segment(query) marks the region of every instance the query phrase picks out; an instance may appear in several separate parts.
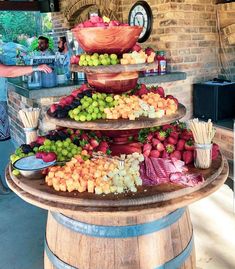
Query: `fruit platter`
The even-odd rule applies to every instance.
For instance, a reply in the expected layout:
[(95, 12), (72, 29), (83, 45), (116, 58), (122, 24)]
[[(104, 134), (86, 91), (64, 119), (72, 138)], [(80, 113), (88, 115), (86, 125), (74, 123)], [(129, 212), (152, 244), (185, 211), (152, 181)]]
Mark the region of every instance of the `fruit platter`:
[[(128, 206), (133, 199), (136, 205), (142, 205), (149, 202), (156, 202), (170, 199), (194, 192), (211, 183), (222, 170), (224, 162), (217, 145), (213, 144), (213, 163), (210, 169), (198, 171), (193, 165), (194, 157), (194, 142), (192, 132), (187, 128), (185, 123), (176, 122), (161, 126), (129, 131), (120, 131), (119, 133), (111, 131), (92, 131), (62, 128), (50, 132), (45, 136), (40, 136), (33, 143), (21, 145), (11, 157), (12, 165), (9, 166), (9, 173), (17, 185), (34, 195), (38, 195), (42, 198), (47, 199), (49, 194), (51, 201), (57, 201), (59, 197), (64, 203), (88, 206), (110, 206), (110, 200), (113, 206)], [(19, 171), (13, 168), (14, 164), (20, 159), (29, 156), (34, 156), (46, 162), (57, 162), (44, 170), (40, 179), (34, 179), (26, 177)]]

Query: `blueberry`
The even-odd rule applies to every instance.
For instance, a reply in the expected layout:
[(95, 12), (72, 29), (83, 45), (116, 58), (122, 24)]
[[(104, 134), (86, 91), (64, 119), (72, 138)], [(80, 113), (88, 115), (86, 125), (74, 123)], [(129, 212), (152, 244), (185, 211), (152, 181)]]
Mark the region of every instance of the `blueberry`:
[(57, 118), (66, 118), (68, 114), (66, 110), (60, 110), (62, 111), (58, 111), (57, 114)]
[(92, 97), (92, 91), (90, 90), (86, 90), (85, 92), (84, 90), (84, 95), (88, 97)]
[(79, 92), (77, 96), (80, 100), (81, 99), (84, 97), (84, 92), (80, 93)]

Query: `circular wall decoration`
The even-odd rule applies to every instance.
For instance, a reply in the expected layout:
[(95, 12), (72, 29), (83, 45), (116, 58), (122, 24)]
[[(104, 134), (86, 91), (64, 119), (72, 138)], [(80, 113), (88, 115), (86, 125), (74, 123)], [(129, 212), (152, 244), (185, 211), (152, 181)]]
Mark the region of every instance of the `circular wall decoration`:
[(139, 38), (138, 42), (141, 43), (145, 42), (149, 37), (151, 33), (152, 30), (153, 18), (151, 7), (149, 5), (146, 1), (137, 1), (132, 7), (129, 13), (128, 22), (131, 26), (134, 26), (135, 25), (143, 27), (143, 29), (139, 37)]

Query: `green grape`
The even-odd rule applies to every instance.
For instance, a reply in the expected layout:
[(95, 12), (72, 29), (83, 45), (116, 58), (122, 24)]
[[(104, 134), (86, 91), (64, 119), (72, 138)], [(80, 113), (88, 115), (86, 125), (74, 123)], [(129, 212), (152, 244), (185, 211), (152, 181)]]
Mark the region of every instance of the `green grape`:
[(28, 153), (28, 156), (32, 156), (36, 155), (32, 152)]
[(44, 142), (45, 147), (46, 146), (50, 146), (51, 145), (51, 141), (48, 139), (47, 138)]
[(80, 116), (78, 115), (74, 117), (75, 121), (79, 121), (80, 120)]
[(86, 61), (90, 61), (91, 60), (91, 56), (89, 55), (85, 55), (85, 57)]
[(86, 100), (90, 105), (93, 101), (93, 99), (91, 97), (87, 97), (87, 100)]
[(58, 148), (61, 148), (63, 145), (62, 141), (58, 140), (57, 142), (56, 140), (56, 144)]
[(105, 66), (108, 65), (108, 60), (107, 62), (108, 59), (107, 58), (103, 58), (101, 61), (101, 64)]
[(84, 108), (88, 108), (90, 106), (89, 101), (88, 103), (87, 101), (83, 103), (82, 106)]
[(74, 117), (73, 109), (72, 111), (71, 109), (68, 113), (69, 117), (73, 119)]
[(105, 99), (107, 96), (108, 95), (104, 93), (100, 94), (102, 95), (102, 99)]
[(56, 150), (56, 146), (54, 145), (52, 145), (51, 148), (52, 151), (55, 151)]
[(113, 60), (112, 58), (111, 63), (111, 65), (115, 65), (119, 63), (118, 62), (117, 60)]
[(98, 107), (98, 103), (99, 102), (95, 101), (90, 105), (93, 107)]
[(19, 170), (15, 169), (12, 171), (13, 175), (17, 176), (21, 175), (20, 174)]
[(108, 58), (109, 56), (106, 52), (104, 55), (105, 58)]
[(94, 110), (95, 109), (91, 106), (90, 105), (87, 109), (87, 111), (89, 114), (93, 114), (92, 113)]
[(97, 118), (100, 119), (102, 118), (102, 114), (101, 113), (97, 113)]
[(104, 54), (100, 54), (99, 57), (101, 60), (105, 57)]
[(99, 54), (98, 53), (94, 53), (93, 55), (95, 58), (99, 58)]
[(73, 110), (73, 114), (75, 115), (79, 114), (80, 110), (78, 107)]
[(87, 66), (88, 64), (89, 63), (85, 60), (83, 63), (83, 66)]
[(97, 118), (97, 114), (93, 112), (92, 115), (91, 115), (93, 120), (96, 120)]
[(81, 153), (82, 149), (81, 147), (77, 147), (77, 152), (80, 153)]
[(64, 149), (63, 149), (61, 153), (62, 153), (63, 156), (67, 156), (68, 152), (68, 150)]
[(44, 150), (44, 146), (40, 146), (39, 149), (39, 151), (43, 151)]
[(79, 120), (83, 122), (86, 121), (86, 117), (83, 113), (83, 115), (80, 115)]
[(89, 62), (88, 60), (88, 65), (91, 66), (93, 66), (94, 65), (92, 60), (90, 60)]
[(98, 98), (97, 94), (93, 94), (92, 97), (93, 100), (97, 100)]
[(87, 121), (91, 121), (92, 119), (92, 117), (89, 113), (86, 117), (86, 118)]
[(97, 107), (94, 108), (94, 113), (97, 113), (95, 114), (99, 113), (99, 108)]
[(115, 54), (111, 54), (110, 57), (112, 60), (117, 60), (118, 58), (119, 57)]
[(65, 141), (69, 143), (72, 143), (72, 140), (70, 138), (66, 138), (66, 140)]
[(62, 147), (58, 148), (57, 147), (56, 152), (60, 153), (61, 151), (62, 153)]
[(98, 66), (100, 62), (99, 61), (98, 59), (94, 59), (93, 62), (93, 63), (94, 66)]
[(83, 53), (80, 57), (80, 61), (84, 61), (86, 59), (86, 55), (84, 54)]
[(107, 64), (105, 65), (110, 65), (111, 61), (109, 58), (106, 58), (106, 59)]
[(110, 96), (108, 96), (105, 98), (106, 102), (110, 103), (113, 102), (113, 98)]
[(106, 103), (105, 102), (104, 100), (98, 100), (98, 102), (99, 106), (103, 106), (104, 107)]
[(100, 106), (99, 109), (100, 112), (103, 112), (104, 111), (104, 107), (102, 106)]
[(71, 153), (72, 153), (73, 156), (77, 154), (77, 149), (72, 149)]
[(74, 156), (73, 155), (72, 153), (68, 153), (67, 157), (70, 159)]
[(17, 148), (15, 152), (16, 155), (23, 153), (22, 152), (21, 148)]
[(83, 66), (83, 61), (80, 60), (79, 62), (79, 66)]
[(63, 143), (63, 147), (65, 148), (69, 147), (70, 143), (69, 145), (69, 142), (65, 141)]
[(102, 113), (102, 119), (106, 119), (106, 114), (104, 113)]

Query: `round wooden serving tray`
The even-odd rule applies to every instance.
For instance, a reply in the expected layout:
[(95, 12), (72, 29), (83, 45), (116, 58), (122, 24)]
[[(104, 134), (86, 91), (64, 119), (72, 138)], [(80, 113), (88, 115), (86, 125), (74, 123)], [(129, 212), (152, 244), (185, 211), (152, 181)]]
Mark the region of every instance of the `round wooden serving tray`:
[[(22, 177), (15, 177), (12, 173), (12, 168), (10, 164), (6, 171), (6, 176), (9, 187), (19, 195), (16, 190), (15, 186), (29, 195), (31, 195), (41, 201), (49, 202), (58, 205), (59, 209), (62, 205), (66, 208), (78, 208), (83, 211), (113, 211), (118, 210), (123, 211), (128, 210), (132, 210), (132, 207), (148, 207), (152, 204), (156, 204), (170, 201), (176, 199), (182, 199), (186, 195), (190, 196), (194, 193), (203, 189), (212, 184), (213, 185), (215, 180), (219, 177), (227, 163), (221, 154), (217, 159), (213, 161), (211, 168), (204, 170), (195, 169), (193, 166), (189, 167), (189, 173), (201, 173), (205, 179), (205, 183), (192, 187), (184, 187), (174, 184), (163, 184), (155, 186), (145, 186), (139, 187), (137, 193), (128, 192), (121, 194), (96, 195), (96, 194), (86, 192), (82, 193), (76, 192), (57, 192), (51, 187), (47, 186), (44, 180), (30, 179)], [(22, 196), (23, 200), (24, 196)]]
[(63, 119), (57, 119), (50, 116), (49, 116), (47, 112), (46, 118), (49, 122), (56, 125), (57, 126), (71, 128), (87, 130), (123, 130), (136, 129), (147, 128), (164, 125), (165, 124), (171, 123), (180, 119), (184, 117), (186, 113), (186, 108), (181, 104), (180, 103), (178, 109), (174, 115), (170, 116), (165, 116), (159, 119), (152, 119), (144, 117), (134, 120), (128, 120), (124, 119), (116, 120), (101, 120), (81, 122), (77, 122), (73, 120), (67, 118)]
[(119, 64), (106, 66), (100, 65), (102, 66), (81, 66), (74, 64), (71, 65), (70, 70), (73, 72), (97, 73), (117, 73), (126, 72), (145, 71), (155, 69), (157, 68), (158, 64), (154, 62), (152, 63), (135, 64), (123, 65)]

